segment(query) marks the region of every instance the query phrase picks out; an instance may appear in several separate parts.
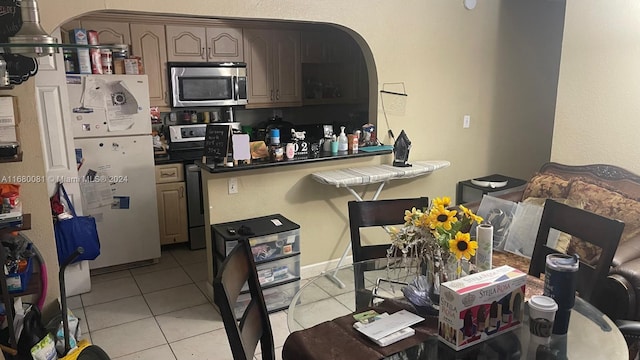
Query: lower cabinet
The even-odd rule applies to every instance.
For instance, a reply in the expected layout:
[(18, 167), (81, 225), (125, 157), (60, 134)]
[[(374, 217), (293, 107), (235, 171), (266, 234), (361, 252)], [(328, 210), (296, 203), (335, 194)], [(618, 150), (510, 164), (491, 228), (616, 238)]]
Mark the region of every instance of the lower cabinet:
[[(184, 180), (182, 164), (156, 165), (156, 187), (160, 233), (160, 239), (161, 245), (186, 242), (188, 241), (188, 227), (186, 189)], [(167, 174), (172, 175), (176, 175), (167, 178)]]

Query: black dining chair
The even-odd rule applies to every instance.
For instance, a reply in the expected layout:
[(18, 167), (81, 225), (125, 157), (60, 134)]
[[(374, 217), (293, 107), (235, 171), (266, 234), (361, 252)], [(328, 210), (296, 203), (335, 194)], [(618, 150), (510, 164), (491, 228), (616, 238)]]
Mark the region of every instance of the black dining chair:
[[(214, 302), (219, 308), (233, 355), (234, 360), (249, 360), (253, 358), (258, 342), (260, 342), (262, 353), (262, 359), (269, 360), (275, 359), (275, 351), (272, 330), (268, 314), (250, 246), (247, 239), (241, 239), (227, 256), (222, 264), (216, 277), (213, 282), (214, 296)], [(241, 316), (237, 317), (235, 311), (236, 302), (245, 283), (248, 283), (249, 289), (250, 301)]]
[[(387, 226), (404, 224), (404, 214), (406, 210), (427, 208), (429, 204), (428, 197), (419, 197), (417, 198), (408, 198), (364, 201), (349, 201), (348, 204), (350, 231), (353, 261), (355, 263), (367, 260), (383, 258), (387, 257), (387, 251), (391, 243), (371, 245), (365, 245), (362, 240), (361, 233), (362, 228), (381, 227), (387, 230)], [(362, 309), (370, 305), (372, 294), (365, 290), (364, 272), (368, 270), (357, 264), (354, 268), (354, 277), (356, 293), (356, 310)]]
[(420, 209), (427, 208), (429, 204), (428, 197), (421, 197), (417, 198), (410, 198), (379, 200), (365, 201), (348, 201), (350, 232), (353, 260), (355, 262), (385, 257), (390, 244), (364, 245), (361, 236), (361, 229), (369, 227), (384, 227), (392, 225), (399, 225), (404, 224), (404, 212), (413, 208)]
[(538, 278), (545, 272), (546, 256), (552, 253), (560, 253), (555, 249), (547, 246), (550, 229), (554, 229), (563, 232), (599, 248), (601, 253), (594, 264), (590, 264), (580, 261), (576, 285), (576, 289), (581, 298), (591, 303), (596, 295), (596, 290), (602, 286), (609, 272), (612, 261), (620, 240), (625, 224), (620, 221), (604, 217), (588, 211), (563, 204), (550, 199), (546, 199), (535, 244), (529, 268), (529, 274)]

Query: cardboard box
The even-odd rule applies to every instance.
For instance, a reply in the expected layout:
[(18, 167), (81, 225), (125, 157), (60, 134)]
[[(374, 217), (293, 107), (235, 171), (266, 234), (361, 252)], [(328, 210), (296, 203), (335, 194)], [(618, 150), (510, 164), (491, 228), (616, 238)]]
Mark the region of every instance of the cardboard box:
[[(90, 56), (89, 49), (88, 48), (84, 49), (76, 49), (77, 54), (78, 68), (78, 73), (85, 74), (91, 74), (92, 72)], [(75, 44), (79, 44), (88, 45), (88, 35), (86, 30), (81, 28), (77, 28), (75, 29), (69, 30), (69, 34), (70, 42)]]
[(455, 350), (460, 350), (479, 343), (497, 335), (517, 328), (522, 325), (523, 316), (526, 274), (521, 271), (506, 265), (497, 268), (469, 275), (457, 280), (441, 283), (439, 321), (439, 339)]
[(135, 75), (144, 74), (144, 72), (141, 59), (137, 57), (131, 57), (133, 58), (124, 59), (125, 73), (128, 75)]

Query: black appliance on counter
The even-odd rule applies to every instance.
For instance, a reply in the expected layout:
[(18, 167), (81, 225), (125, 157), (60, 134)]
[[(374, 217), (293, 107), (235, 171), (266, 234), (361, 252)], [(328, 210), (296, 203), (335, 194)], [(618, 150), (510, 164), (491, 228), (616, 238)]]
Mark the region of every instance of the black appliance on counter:
[[(186, 125), (170, 125), (168, 134), (169, 144), (168, 153), (171, 160), (176, 160), (183, 163), (185, 171), (184, 177), (186, 182), (189, 237), (189, 245), (191, 250), (206, 248), (206, 243), (205, 230), (204, 203), (202, 193), (202, 183), (200, 169), (194, 162), (202, 159), (204, 151), (204, 138), (207, 124), (190, 124)], [(240, 123), (215, 123), (218, 124), (230, 124), (235, 129), (240, 130)]]

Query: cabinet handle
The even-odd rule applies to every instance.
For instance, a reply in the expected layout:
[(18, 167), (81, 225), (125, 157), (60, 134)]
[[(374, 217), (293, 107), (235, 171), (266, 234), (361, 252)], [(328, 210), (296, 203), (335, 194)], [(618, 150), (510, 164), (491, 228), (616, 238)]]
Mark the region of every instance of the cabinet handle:
[(201, 52), (200, 54), (202, 59), (205, 59), (205, 47), (203, 47), (201, 48)]
[(184, 188), (182, 185), (180, 188), (180, 198), (184, 198)]
[(210, 59), (212, 58), (212, 49), (213, 48), (209, 47), (207, 49), (207, 58)]
[(276, 90), (276, 100), (279, 100), (280, 99), (279, 90), (280, 89)]
[(274, 91), (275, 90), (271, 89), (270, 96), (270, 100), (273, 101), (274, 99)]

